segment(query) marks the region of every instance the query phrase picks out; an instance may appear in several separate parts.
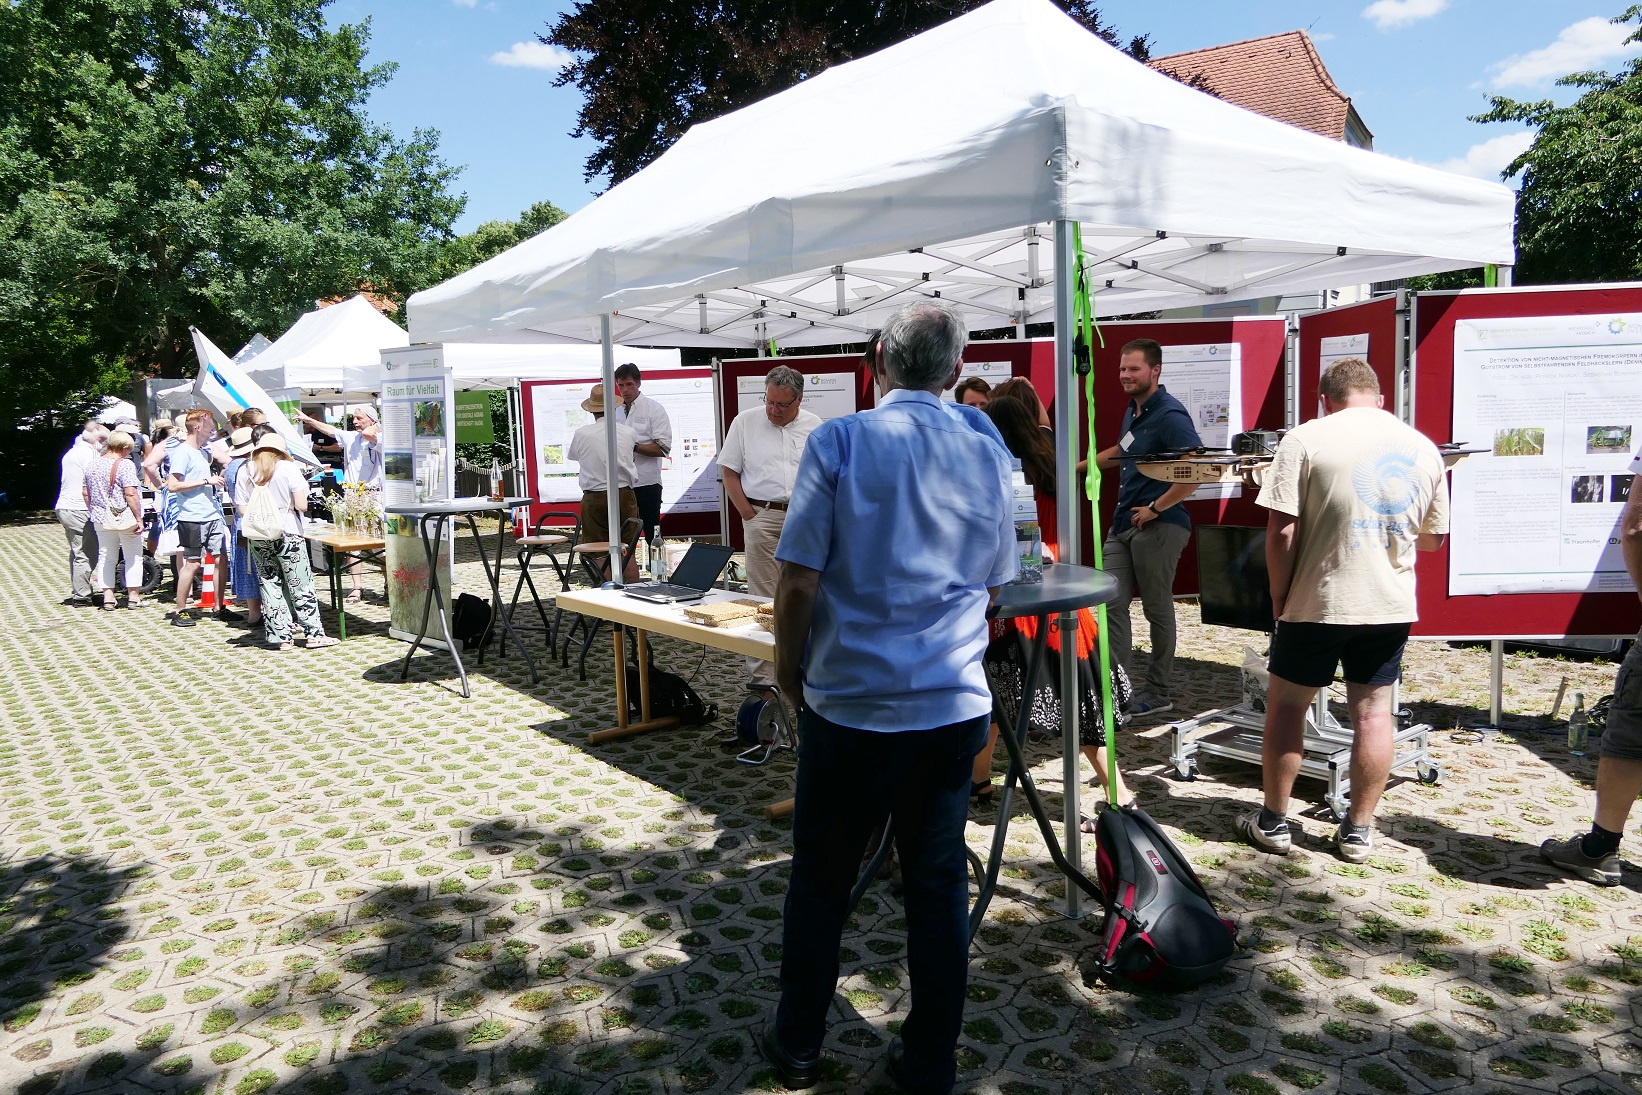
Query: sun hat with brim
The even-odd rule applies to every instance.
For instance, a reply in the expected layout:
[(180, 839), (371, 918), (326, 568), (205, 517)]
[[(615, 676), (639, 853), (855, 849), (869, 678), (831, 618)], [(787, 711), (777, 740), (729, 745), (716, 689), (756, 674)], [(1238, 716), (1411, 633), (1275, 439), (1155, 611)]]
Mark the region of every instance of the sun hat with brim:
[(228, 455), (233, 458), (248, 456), (252, 451), (252, 427), (242, 427), (233, 431), (230, 435), (228, 441), (229, 446)]
[(588, 398), (582, 401), (581, 406), (584, 410), (602, 415), (605, 411), (603, 384), (593, 387)]
[(254, 451), (258, 452), (266, 450), (275, 451), (288, 456), (289, 452), (286, 442), (278, 433), (270, 432), (254, 443)]

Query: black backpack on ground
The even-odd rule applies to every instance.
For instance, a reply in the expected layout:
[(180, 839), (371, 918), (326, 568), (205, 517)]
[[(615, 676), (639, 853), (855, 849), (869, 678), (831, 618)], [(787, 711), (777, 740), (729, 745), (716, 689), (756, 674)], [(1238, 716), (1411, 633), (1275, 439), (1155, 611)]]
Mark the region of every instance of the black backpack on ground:
[[(677, 717), (683, 726), (701, 725), (713, 722), (719, 717), (717, 704), (707, 704), (684, 677), (653, 667), (648, 671), (652, 718)], [(638, 667), (630, 664), (626, 668), (629, 717), (636, 720), (641, 717)]]
[(1084, 972), (1085, 983), (1104, 981), (1119, 987), (1182, 988), (1193, 986), (1219, 973), (1236, 953), (1236, 923), (1219, 916), (1189, 863), (1159, 826), (1138, 806), (1105, 809), (1096, 820), (1097, 878), (1107, 914), (1097, 957)]
[(451, 614), (451, 633), (453, 638), (461, 644), (464, 651), (482, 647), (490, 640), (493, 622), (493, 611), (489, 601), (469, 593), (463, 593), (455, 598)]

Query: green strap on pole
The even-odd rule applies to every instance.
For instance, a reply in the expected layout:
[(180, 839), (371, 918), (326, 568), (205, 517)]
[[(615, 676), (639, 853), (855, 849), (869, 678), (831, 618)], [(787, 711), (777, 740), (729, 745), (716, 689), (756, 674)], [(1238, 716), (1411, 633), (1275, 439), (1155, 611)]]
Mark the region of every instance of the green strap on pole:
[[(1117, 762), (1115, 752), (1115, 724), (1107, 607), (1103, 604), (1096, 606), (1098, 638), (1101, 709), (1104, 724), (1107, 771), (1106, 787), (1108, 803), (1117, 807)], [(1096, 409), (1094, 373), (1092, 367), (1084, 378), (1089, 428), (1085, 490), (1089, 501), (1094, 567), (1103, 570), (1102, 538), (1098, 508), (1102, 474), (1096, 460), (1098, 449), (1095, 433)], [(1079, 336), (1091, 355), (1097, 336), (1103, 349), (1104, 340), (1095, 321), (1079, 225), (1074, 224), (1074, 246), (1077, 275), (1074, 290), (1074, 310)], [(1075, 438), (1068, 442), (1076, 447)], [(1069, 701), (1063, 693), (1063, 702)]]

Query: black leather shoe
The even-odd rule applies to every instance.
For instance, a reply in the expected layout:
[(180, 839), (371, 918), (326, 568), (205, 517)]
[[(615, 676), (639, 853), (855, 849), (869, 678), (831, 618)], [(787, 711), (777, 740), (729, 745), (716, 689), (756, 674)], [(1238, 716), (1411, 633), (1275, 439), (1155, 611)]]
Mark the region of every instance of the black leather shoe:
[(909, 1082), (906, 1072), (904, 1044), (898, 1035), (891, 1040), (886, 1053), (886, 1070), (890, 1078), (901, 1090), (909, 1095), (924, 1095), (924, 1091), (915, 1087)]
[(774, 1021), (772, 1019), (766, 1026), (759, 1041), (761, 1050), (767, 1061), (773, 1066), (782, 1085), (790, 1090), (803, 1089), (815, 1085), (819, 1079), (819, 1054), (813, 1054), (803, 1059), (790, 1054), (780, 1045)]

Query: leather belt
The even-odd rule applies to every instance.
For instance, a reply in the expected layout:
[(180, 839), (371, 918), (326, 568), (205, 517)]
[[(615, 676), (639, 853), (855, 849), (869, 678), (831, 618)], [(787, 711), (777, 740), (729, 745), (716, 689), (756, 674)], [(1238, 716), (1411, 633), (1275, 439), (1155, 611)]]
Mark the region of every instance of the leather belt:
[(786, 511), (789, 507), (788, 502), (781, 502), (767, 501), (751, 498), (747, 498), (748, 504), (758, 509), (781, 511)]

